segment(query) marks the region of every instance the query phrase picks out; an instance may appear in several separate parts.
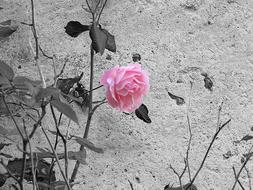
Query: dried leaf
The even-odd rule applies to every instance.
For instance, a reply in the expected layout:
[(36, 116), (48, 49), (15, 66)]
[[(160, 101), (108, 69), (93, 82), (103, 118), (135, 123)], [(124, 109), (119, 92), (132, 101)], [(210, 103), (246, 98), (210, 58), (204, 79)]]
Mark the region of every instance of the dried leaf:
[(81, 145), (82, 145), (86, 147), (95, 152), (100, 153), (104, 153), (103, 149), (101, 148), (94, 147), (96, 146), (91, 142), (88, 140), (87, 139), (76, 136), (72, 136), (76, 138), (74, 140)]
[(0, 151), (6, 146), (12, 145), (9, 143), (0, 143)]
[(177, 105), (183, 105), (185, 102), (183, 98), (178, 96), (174, 95), (168, 91), (169, 96), (174, 100), (175, 100)]
[(84, 148), (84, 150), (76, 152), (73, 151), (69, 151), (68, 154), (68, 158), (71, 160), (78, 160), (80, 163), (85, 165), (86, 163), (86, 151)]
[(2, 75), (2, 76), (7, 78), (9, 81), (12, 81), (14, 77), (14, 72), (12, 68), (7, 64), (3, 61), (1, 59), (0, 62), (0, 75)]
[(1, 40), (8, 37), (17, 30), (18, 27), (17, 22), (16, 22), (12, 20), (9, 20), (5, 21), (1, 23), (0, 24), (0, 40)]
[(240, 141), (248, 141), (252, 139), (253, 139), (253, 136), (249, 135), (247, 135), (243, 137)]
[(70, 21), (65, 28), (65, 32), (72, 37), (76, 37), (80, 34), (85, 31), (88, 31), (90, 27), (89, 25), (82, 25), (80, 22), (76, 21)]
[(132, 58), (133, 62), (137, 62), (141, 61), (141, 55), (137, 53), (134, 53), (132, 56)]
[(106, 47), (107, 37), (107, 36), (97, 24), (98, 23), (93, 23), (91, 26), (90, 32), (89, 32), (91, 40), (92, 40), (92, 47), (95, 51), (97, 54), (98, 52), (102, 55), (103, 54)]
[(57, 108), (57, 110), (65, 115), (72, 120), (78, 124), (79, 124), (78, 119), (76, 113), (75, 113), (70, 105), (62, 102), (58, 100), (51, 100), (50, 102), (52, 105), (53, 106), (56, 108)]
[(231, 151), (226, 152), (228, 153), (223, 154), (223, 158), (226, 159), (228, 159), (233, 156)]
[(147, 106), (144, 104), (143, 103), (140, 107), (135, 110), (135, 113), (137, 117), (147, 123), (151, 123), (151, 120), (148, 115), (149, 112)]
[(207, 73), (201, 73), (202, 76), (204, 76), (204, 87), (209, 90), (212, 91), (213, 89), (213, 83), (211, 79), (209, 78), (211, 77), (208, 77)]
[(107, 37), (106, 43), (105, 46), (106, 49), (112, 52), (116, 52), (116, 46), (115, 39), (114, 35), (110, 34), (106, 29), (102, 29), (102, 30)]

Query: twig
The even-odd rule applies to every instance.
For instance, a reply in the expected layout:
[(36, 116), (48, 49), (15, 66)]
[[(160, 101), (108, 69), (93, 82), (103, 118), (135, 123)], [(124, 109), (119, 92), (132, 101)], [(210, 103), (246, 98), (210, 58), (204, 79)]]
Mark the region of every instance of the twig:
[(97, 23), (99, 23), (99, 20), (105, 6), (107, 2), (107, 0), (105, 0), (105, 1), (101, 10), (98, 16)]
[[(245, 190), (241, 183), (239, 179), (238, 178), (238, 182), (240, 186), (243, 190)], [(232, 167), (235, 177), (236, 180), (236, 172), (234, 166)]]
[[(58, 74), (54, 76), (54, 80), (55, 80), (60, 76), (62, 75), (66, 66), (66, 63), (68, 62), (65, 62), (59, 74)], [(55, 67), (55, 65), (53, 66)], [(57, 69), (53, 69), (55, 70)]]
[(58, 156), (55, 151), (46, 133), (43, 127), (41, 127), (42, 130), (47, 140), (54, 155), (56, 159), (57, 164), (59, 168), (61, 174), (67, 186), (68, 190), (71, 190), (70, 184), (69, 184), (68, 180), (67, 180), (65, 175), (61, 167)]
[(210, 150), (213, 144), (216, 139), (216, 138), (221, 130), (229, 123), (230, 123), (231, 119), (230, 119), (227, 121), (220, 127), (219, 128), (215, 134), (214, 135), (210, 144), (209, 145), (208, 149), (207, 150), (200, 166), (193, 178), (189, 185), (186, 188), (186, 190), (189, 189), (194, 182), (199, 173), (203, 166)]
[(133, 185), (130, 181), (129, 179), (128, 181), (130, 185), (131, 189), (132, 190), (134, 190)]
[(245, 165), (245, 170), (246, 170), (249, 182), (249, 190), (252, 190), (251, 181), (250, 171), (248, 170), (246, 166)]
[[(242, 171), (246, 165), (247, 163), (250, 159), (252, 155), (250, 155), (252, 154), (248, 155), (246, 159), (242, 165), (238, 173), (235, 178), (235, 181), (232, 188), (230, 189), (233, 190), (234, 190), (237, 182), (238, 182), (239, 178), (240, 175)], [(253, 147), (253, 144), (248, 152), (250, 153)]]
[(53, 57), (52, 56), (48, 56), (42, 49), (40, 45), (39, 46), (39, 50), (41, 51), (42, 55), (49, 59), (52, 59), (53, 61)]
[[(90, 52), (91, 56), (90, 61), (90, 87), (89, 100), (88, 109), (89, 107), (85, 131), (83, 137), (83, 138), (87, 138), (89, 131), (89, 129), (93, 113), (92, 110), (93, 108), (92, 103), (92, 99), (93, 81), (93, 75), (94, 57), (94, 51), (92, 47), (92, 45), (90, 45)], [(80, 163), (77, 159), (73, 172), (72, 173), (70, 182), (73, 182), (75, 180)], [(81, 151), (85, 148), (84, 147), (82, 144), (80, 147), (80, 151)], [(87, 2), (88, 4), (88, 1), (86, 0)]]
[(181, 177), (183, 176), (179, 175), (179, 173), (171, 166), (173, 165), (170, 165), (170, 169), (173, 170), (174, 174), (176, 174), (178, 178), (180, 184), (181, 190), (184, 190), (182, 184), (182, 182)]

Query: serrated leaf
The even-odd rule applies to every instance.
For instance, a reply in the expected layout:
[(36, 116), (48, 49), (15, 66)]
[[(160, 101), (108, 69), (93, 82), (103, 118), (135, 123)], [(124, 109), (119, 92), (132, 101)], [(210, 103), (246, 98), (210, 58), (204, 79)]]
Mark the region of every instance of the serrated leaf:
[(68, 154), (68, 158), (71, 160), (78, 160), (80, 163), (85, 165), (86, 163), (86, 151), (84, 148), (84, 150), (76, 152), (73, 151), (69, 151)]
[(85, 31), (88, 31), (90, 27), (89, 25), (82, 25), (80, 22), (76, 21), (72, 21), (68, 22), (65, 28), (65, 32), (72, 37), (76, 37), (80, 34)]
[(87, 139), (76, 136), (72, 136), (76, 138), (74, 139), (78, 144), (83, 145), (83, 146), (88, 148), (93, 151), (98, 153), (102, 153), (104, 152), (102, 148), (97, 148), (93, 143), (88, 140)]
[(91, 40), (92, 40), (92, 47), (95, 51), (97, 54), (98, 52), (102, 55), (104, 52), (106, 46), (107, 38), (106, 34), (101, 30), (100, 26), (97, 25), (97, 23), (93, 23), (91, 26), (90, 32), (89, 32)]
[(4, 62), (5, 61), (0, 60), (0, 74), (5, 77), (10, 81), (12, 81), (14, 77), (14, 72), (13, 70), (9, 65)]
[(249, 135), (247, 135), (243, 137), (240, 141), (247, 141), (253, 139), (253, 136)]
[(144, 104), (143, 103), (140, 107), (135, 110), (135, 113), (137, 117), (147, 123), (151, 123), (152, 122), (148, 115), (149, 112), (147, 106)]
[(6, 146), (12, 145), (9, 143), (0, 143), (0, 151)]
[(1, 40), (8, 37), (17, 30), (18, 26), (16, 22), (12, 20), (6, 20), (8, 21), (1, 22), (0, 25), (0, 40)]
[(79, 124), (78, 119), (76, 113), (75, 113), (70, 105), (62, 102), (58, 100), (51, 100), (50, 102), (56, 109), (57, 107), (57, 110), (65, 115), (72, 120), (78, 124)]
[(106, 29), (102, 29), (102, 30), (107, 37), (105, 48), (110, 51), (112, 52), (116, 52), (116, 46), (115, 39), (114, 35), (110, 34)]

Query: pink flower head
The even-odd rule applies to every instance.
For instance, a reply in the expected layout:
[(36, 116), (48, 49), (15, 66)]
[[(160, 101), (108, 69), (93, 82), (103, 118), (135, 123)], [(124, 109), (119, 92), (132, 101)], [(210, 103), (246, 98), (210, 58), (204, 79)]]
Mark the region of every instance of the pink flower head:
[(127, 66), (116, 66), (113, 68), (104, 72), (100, 79), (100, 83), (106, 87), (106, 97), (109, 103), (112, 107), (124, 112), (132, 112), (136, 110), (142, 103), (143, 95), (146, 95), (149, 89), (149, 80), (147, 72), (143, 71), (140, 64), (130, 64)]

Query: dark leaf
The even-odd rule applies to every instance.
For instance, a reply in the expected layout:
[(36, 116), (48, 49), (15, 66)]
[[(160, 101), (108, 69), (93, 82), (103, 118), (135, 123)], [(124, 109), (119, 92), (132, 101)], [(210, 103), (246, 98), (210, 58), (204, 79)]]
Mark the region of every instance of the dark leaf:
[[(44, 182), (49, 180), (50, 166), (51, 164), (42, 159), (38, 159), (40, 160), (34, 160), (34, 163), (37, 163), (36, 171), (36, 180), (39, 182)], [(17, 158), (12, 161), (9, 161), (7, 167), (10, 172), (17, 177), (20, 177), (20, 175), (22, 172), (22, 165), (23, 159), (17, 159)], [(28, 181), (32, 181), (33, 180), (32, 169), (32, 164), (31, 159), (27, 159), (26, 162), (25, 174), (24, 178)], [(50, 180), (53, 182), (56, 180), (55, 173), (56, 172), (52, 171)]]
[(85, 165), (86, 163), (86, 151), (84, 148), (84, 150), (76, 152), (73, 151), (69, 151), (68, 154), (68, 158), (71, 160), (78, 160), (80, 163)]
[(74, 78), (60, 79), (57, 80), (57, 85), (56, 83), (57, 88), (59, 88), (63, 93), (67, 94), (69, 93), (71, 88), (73, 87), (75, 83), (78, 83), (81, 79), (83, 75), (83, 72), (80, 74), (81, 75)]
[(89, 99), (89, 95), (88, 90), (86, 90), (84, 86), (80, 83), (78, 81), (77, 85), (72, 92), (72, 94), (77, 100), (78, 98), (78, 101), (74, 100), (79, 107), (85, 112), (86, 108), (88, 107)]
[(0, 143), (0, 151), (6, 146), (12, 145), (9, 143)]
[(70, 21), (65, 28), (65, 32), (72, 37), (76, 37), (80, 34), (85, 31), (88, 31), (90, 27), (89, 25), (82, 25), (80, 22), (76, 21)]
[(178, 96), (174, 95), (168, 91), (169, 96), (174, 100), (175, 100), (177, 105), (183, 105), (185, 102), (183, 98)]
[(0, 24), (0, 40), (1, 40), (8, 37), (14, 32), (17, 30), (18, 26), (16, 22), (12, 20), (9, 20), (5, 21), (1, 23)]
[(0, 151), (0, 156), (2, 156), (8, 158), (8, 159), (14, 157), (8, 154), (2, 153)]
[(112, 52), (116, 52), (116, 46), (115, 39), (114, 35), (110, 34), (106, 29), (102, 29), (102, 30), (107, 37), (106, 43), (105, 46), (106, 49)]
[(0, 174), (0, 187), (2, 187), (5, 183), (7, 178), (6, 175), (2, 174)]
[(52, 182), (49, 186), (48, 182), (38, 182), (39, 190), (65, 190), (65, 187), (67, 187), (65, 182), (63, 181), (55, 181), (57, 182)]
[(141, 55), (137, 53), (134, 53), (132, 56), (132, 58), (133, 62), (137, 62), (141, 61)]
[(232, 155), (233, 156), (231, 151), (226, 152), (228, 153), (223, 154), (223, 158), (225, 159), (229, 159)]
[[(182, 189), (179, 185), (179, 187), (173, 187), (173, 186), (169, 184), (165, 186), (164, 189), (165, 190), (182, 190)], [(191, 187), (188, 188), (188, 190), (197, 190), (197, 187), (193, 184), (192, 183)], [(183, 185), (183, 188), (184, 190), (191, 184), (187, 183), (189, 184)]]
[(79, 123), (78, 120), (76, 113), (75, 113), (70, 105), (62, 102), (58, 100), (51, 100), (50, 102), (56, 109), (57, 107), (57, 110), (65, 115), (72, 120), (78, 124)]
[(140, 107), (135, 110), (135, 113), (137, 117), (147, 123), (151, 123), (151, 120), (148, 115), (149, 112), (147, 106), (143, 104), (140, 106)]
[(240, 141), (247, 141), (253, 139), (253, 136), (249, 135), (247, 135), (243, 137)]
[(88, 140), (87, 139), (76, 136), (72, 136), (76, 138), (74, 140), (81, 145), (82, 145), (88, 148), (93, 151), (98, 153), (102, 153), (104, 152), (102, 148), (99, 148), (95, 147), (95, 145), (91, 142)]
[(213, 84), (212, 80), (208, 77), (207, 73), (201, 73), (202, 76), (204, 76), (204, 87), (209, 90), (212, 91), (213, 89)]
[(5, 77), (10, 81), (12, 81), (14, 77), (14, 72), (12, 68), (4, 62), (5, 61), (0, 60), (0, 75), (1, 75)]
[(102, 55), (103, 54), (106, 47), (107, 40), (107, 36), (97, 24), (98, 23), (93, 23), (91, 26), (90, 32), (89, 32), (91, 40), (92, 40), (92, 47), (95, 51), (97, 54), (98, 52)]

